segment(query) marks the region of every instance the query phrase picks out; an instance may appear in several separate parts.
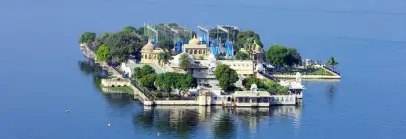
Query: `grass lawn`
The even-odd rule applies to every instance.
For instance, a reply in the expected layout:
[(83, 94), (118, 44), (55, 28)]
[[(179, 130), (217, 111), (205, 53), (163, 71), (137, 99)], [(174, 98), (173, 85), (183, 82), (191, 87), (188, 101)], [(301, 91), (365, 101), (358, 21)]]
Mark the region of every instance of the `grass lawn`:
[(293, 69), (292, 71), (286, 72), (277, 72), (274, 74), (279, 75), (294, 75), (297, 73), (295, 72), (299, 72), (303, 75), (320, 75), (333, 76), (333, 74), (332, 74), (326, 70), (322, 68), (309, 68), (305, 69)]
[(116, 91), (121, 91), (125, 93), (128, 93), (133, 94), (133, 89), (131, 87), (127, 86), (121, 86), (119, 87), (109, 87), (109, 89)]

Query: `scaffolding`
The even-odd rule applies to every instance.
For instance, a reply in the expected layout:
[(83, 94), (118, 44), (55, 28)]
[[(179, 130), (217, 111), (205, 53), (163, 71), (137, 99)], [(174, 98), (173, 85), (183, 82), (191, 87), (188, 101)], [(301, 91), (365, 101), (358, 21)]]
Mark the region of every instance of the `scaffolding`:
[(168, 40), (175, 43), (181, 40), (189, 40), (192, 38), (193, 32), (192, 30), (188, 29), (185, 28), (175, 23), (171, 23), (167, 24), (163, 24), (153, 25), (144, 24), (144, 36), (145, 36), (150, 39), (153, 39), (155, 36), (159, 42), (160, 39), (161, 40)]

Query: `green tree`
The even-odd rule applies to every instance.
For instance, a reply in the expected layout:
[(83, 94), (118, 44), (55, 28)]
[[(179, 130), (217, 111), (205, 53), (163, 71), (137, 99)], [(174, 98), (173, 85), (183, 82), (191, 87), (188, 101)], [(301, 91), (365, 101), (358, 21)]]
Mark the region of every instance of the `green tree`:
[(288, 48), (287, 51), (287, 55), (284, 60), (286, 65), (291, 66), (300, 64), (302, 60), (301, 57), (301, 56), (298, 51), (294, 48)]
[(149, 65), (144, 65), (141, 69), (141, 75), (142, 77), (150, 74), (155, 74), (155, 69)]
[(156, 70), (149, 65), (144, 65), (144, 66), (140, 68), (141, 67), (138, 67), (134, 68), (133, 73), (133, 78), (134, 76), (136, 80), (137, 78), (137, 80), (142, 78), (143, 77), (147, 75), (154, 74), (156, 74), (155, 71)]
[(139, 79), (143, 76), (142, 75), (141, 68), (140, 67), (136, 67), (135, 69), (134, 67), (133, 73), (133, 77), (138, 80)]
[(327, 62), (326, 64), (330, 66), (332, 66), (330, 67), (334, 70), (333, 71), (335, 71), (334, 68), (335, 70), (335, 66), (339, 64), (339, 61), (338, 63), (334, 57), (330, 57), (330, 58)]
[(237, 40), (235, 48), (235, 50), (239, 51), (241, 49), (239, 48), (244, 48), (244, 45), (247, 39), (249, 38), (253, 38), (258, 44), (258, 45), (263, 46), (262, 41), (261, 43), (260, 38), (258, 34), (251, 30), (246, 30), (248, 31), (242, 31), (237, 34)]
[(146, 75), (138, 79), (138, 83), (142, 86), (147, 88), (150, 89), (154, 90), (155, 88), (154, 83), (156, 75), (154, 74), (150, 74)]
[(95, 45), (97, 47), (93, 50), (97, 51), (98, 50), (98, 46), (99, 47), (103, 44), (105, 44), (105, 40), (111, 35), (114, 34), (110, 32), (106, 32), (104, 33), (100, 34), (102, 35), (97, 36), (95, 40)]
[(141, 38), (137, 37), (136, 33), (134, 32), (119, 32), (117, 33), (112, 33), (106, 36), (105, 35), (105, 40), (102, 40), (110, 49), (112, 60), (114, 62), (125, 62), (129, 55), (136, 52), (139, 52), (142, 47), (145, 43)]
[(253, 51), (255, 48), (255, 47), (254, 43), (255, 39), (251, 37), (252, 38), (247, 38), (245, 42), (244, 43), (244, 48), (247, 53), (248, 53), (249, 57), (249, 59), (251, 59), (250, 55), (251, 56), (253, 52)]
[(184, 55), (183, 53), (179, 59), (179, 67), (185, 71), (187, 71), (191, 65), (191, 60), (189, 56), (189, 55), (184, 53)]
[(230, 91), (234, 88), (234, 84), (237, 80), (238, 82), (238, 76), (237, 72), (233, 69), (232, 69), (228, 66), (223, 64), (218, 66), (217, 66), (214, 72), (214, 74), (216, 78), (219, 82), (220, 87), (224, 90), (226, 91)]
[(246, 89), (250, 89), (250, 88), (252, 84), (256, 84), (258, 88), (263, 88), (265, 87), (261, 79), (259, 79), (253, 76), (250, 76), (248, 77), (244, 79), (243, 78), (242, 84)]
[(169, 61), (170, 60), (172, 59), (171, 54), (170, 56), (169, 52), (160, 52), (158, 55), (158, 61), (159, 63), (163, 62), (163, 64), (167, 64)]
[(174, 43), (172, 41), (165, 39), (161, 40), (160, 39), (157, 43), (158, 46), (164, 49), (171, 50), (174, 48)]
[(239, 51), (239, 53), (238, 51), (235, 55), (235, 59), (240, 60), (248, 60), (249, 59), (249, 55), (247, 53)]
[(174, 88), (178, 89), (179, 95), (180, 96), (182, 96), (183, 99), (183, 97), (188, 91), (191, 87), (192, 85), (193, 79), (192, 75), (188, 74), (176, 74), (176, 79)]
[(155, 84), (156, 88), (161, 91), (164, 91), (168, 93), (168, 96), (172, 95), (170, 94), (171, 90), (173, 87), (175, 83), (176, 77), (176, 73), (170, 72), (166, 72), (161, 74), (160, 74), (156, 77)]
[(289, 94), (289, 92), (288, 88), (285, 87), (280, 85), (280, 84), (268, 79), (262, 79), (262, 83), (263, 83), (265, 89), (269, 92), (273, 94), (278, 94), (285, 95)]
[(268, 50), (265, 55), (268, 62), (269, 62), (276, 66), (283, 66), (285, 62), (284, 63), (285, 56), (286, 58), (287, 51), (286, 47), (285, 47), (281, 45), (273, 45), (269, 47)]
[(265, 56), (268, 62), (272, 63), (273, 65), (280, 66), (292, 66), (301, 62), (301, 57), (297, 50), (294, 48), (287, 48), (281, 45), (273, 45), (269, 47), (267, 52), (266, 52)]
[(97, 51), (96, 58), (97, 61), (104, 61), (104, 62), (108, 60), (110, 57), (110, 53), (109, 49), (107, 45), (103, 44), (104, 45), (101, 45)]
[(86, 32), (84, 33), (80, 36), (79, 43), (83, 43), (88, 44), (94, 42), (96, 37), (96, 33), (92, 32)]
[(123, 31), (128, 32), (137, 32), (137, 29), (131, 26), (127, 26), (123, 28)]

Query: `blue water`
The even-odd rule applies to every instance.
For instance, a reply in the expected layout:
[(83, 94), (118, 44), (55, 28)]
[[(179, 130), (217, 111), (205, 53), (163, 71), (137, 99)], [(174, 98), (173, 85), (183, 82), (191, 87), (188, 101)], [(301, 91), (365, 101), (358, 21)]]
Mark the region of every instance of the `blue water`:
[[(291, 0), (256, 0), (246, 1), (224, 0), (220, 2), (213, 0), (200, 1), (180, 0), (66, 0), (62, 1), (52, 0), (0, 0), (0, 78), (0, 139), (55, 139), (118, 138), (122, 139), (139, 138), (239, 138), (326, 138), (330, 139), (353, 138), (373, 138), (379, 139), (402, 138), (406, 136), (406, 106), (404, 86), (406, 82), (404, 71), (406, 63), (406, 0), (307, 0), (303, 1)], [(279, 44), (297, 48), (304, 58), (325, 59), (334, 56), (340, 63), (339, 67), (342, 73), (342, 79), (338, 82), (305, 81), (304, 103), (303, 107), (278, 107), (259, 112), (245, 109), (236, 111), (232, 111), (214, 108), (208, 112), (199, 112), (198, 108), (180, 109), (163, 108), (152, 110), (145, 109), (136, 101), (127, 96), (103, 95), (94, 85), (92, 76), (81, 71), (77, 62), (83, 59), (77, 43), (80, 34), (86, 31), (103, 32), (121, 30), (125, 25), (142, 26), (144, 22), (151, 24), (167, 22), (175, 22), (195, 30), (197, 25), (209, 26), (219, 24), (233, 24), (245, 29), (251, 29), (259, 33), (264, 45)], [(278, 110), (291, 110), (291, 113), (282, 113)], [(69, 107), (72, 111), (66, 115), (65, 108)], [(108, 122), (112, 122), (112, 127), (107, 127)]]

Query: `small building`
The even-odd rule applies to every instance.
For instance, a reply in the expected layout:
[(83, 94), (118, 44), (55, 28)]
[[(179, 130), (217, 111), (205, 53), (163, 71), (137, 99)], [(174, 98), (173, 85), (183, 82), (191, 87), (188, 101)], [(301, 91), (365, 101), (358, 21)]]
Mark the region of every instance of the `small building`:
[(205, 44), (201, 44), (200, 40), (195, 37), (197, 36), (194, 36), (189, 42), (188, 44), (184, 44), (183, 47), (183, 52), (185, 52), (194, 57), (195, 58), (206, 57), (208, 53), (208, 46)]
[(265, 91), (258, 91), (257, 85), (256, 84), (252, 84), (250, 90), (248, 91), (235, 91), (235, 93), (231, 95), (234, 101), (234, 105), (238, 107), (266, 107), (270, 106), (270, 105), (269, 101), (271, 96), (269, 92)]
[(264, 53), (262, 47), (256, 43), (255, 39), (254, 41), (254, 45), (253, 48), (254, 48), (253, 52), (251, 56), (251, 59), (257, 63), (258, 63), (262, 62), (264, 57)]
[(173, 69), (178, 69), (180, 61), (179, 60), (182, 54), (190, 55), (188, 56), (191, 61), (192, 66), (190, 67), (189, 71), (192, 75), (192, 76), (198, 80), (198, 83), (207, 84), (218, 84), (218, 82), (213, 73), (218, 65), (224, 64), (235, 70), (241, 79), (245, 78), (254, 74), (254, 65), (253, 61), (249, 60), (217, 60), (214, 54), (209, 54), (207, 58), (208, 59), (200, 60), (195, 60), (192, 55), (188, 54), (184, 52), (175, 56), (170, 62), (169, 66)]
[(160, 48), (154, 48), (154, 46), (151, 41), (148, 41), (148, 43), (142, 47), (141, 52), (141, 63), (158, 63), (158, 54), (162, 52), (165, 52)]
[(281, 81), (280, 83), (281, 85), (288, 88), (290, 92), (296, 95), (298, 99), (302, 99), (303, 98), (303, 94), (302, 93), (305, 88), (301, 83), (301, 80), (302, 76), (298, 71), (295, 76), (296, 76), (296, 80), (291, 81), (293, 80)]

